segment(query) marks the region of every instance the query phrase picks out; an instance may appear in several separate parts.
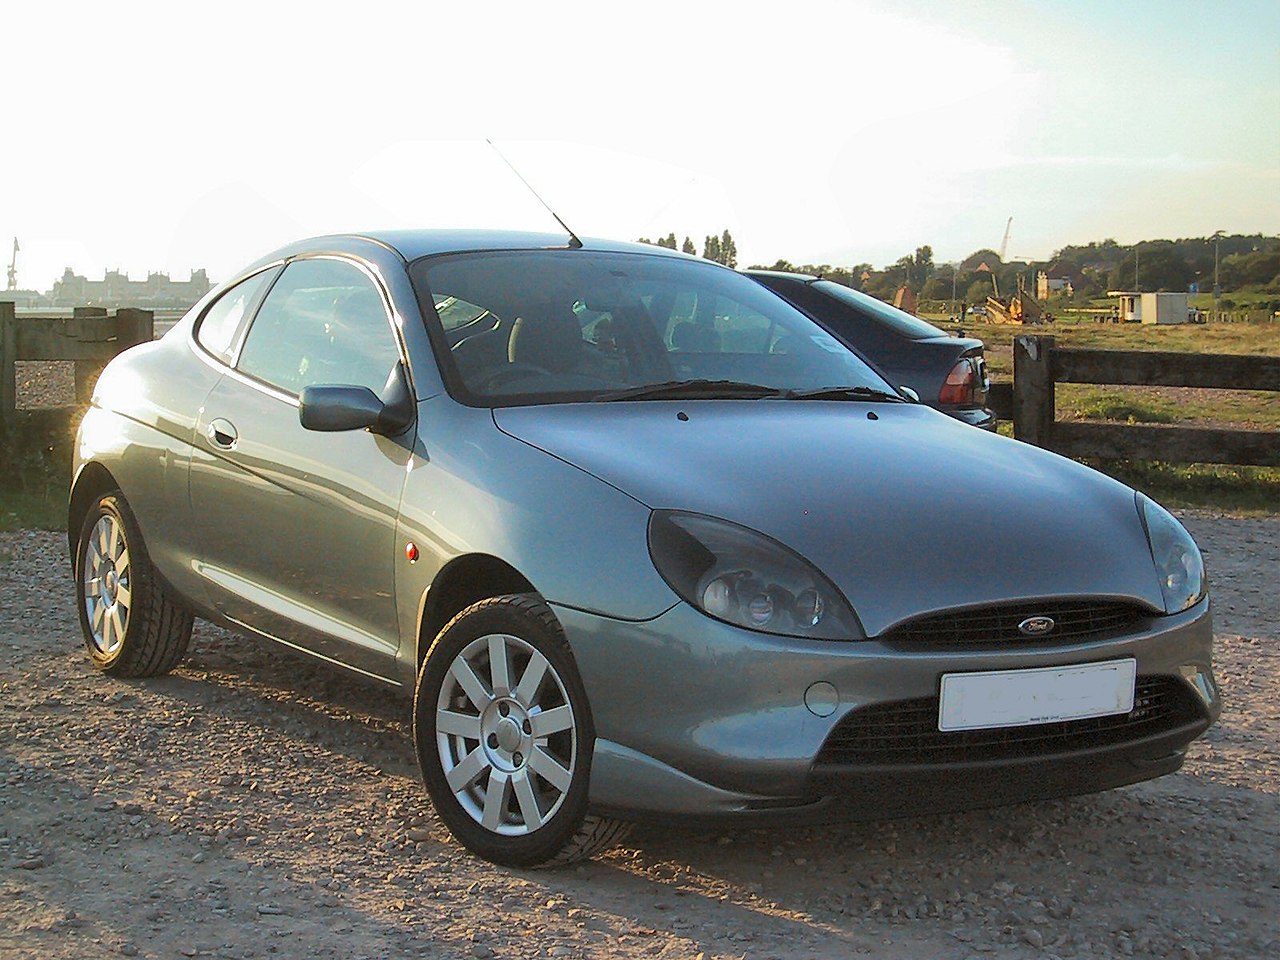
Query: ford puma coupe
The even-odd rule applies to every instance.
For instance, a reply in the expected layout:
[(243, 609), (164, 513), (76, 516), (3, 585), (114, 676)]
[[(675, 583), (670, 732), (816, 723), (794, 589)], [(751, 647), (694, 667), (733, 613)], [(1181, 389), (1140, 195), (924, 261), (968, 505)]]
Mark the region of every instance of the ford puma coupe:
[(568, 862), (606, 846), (636, 818), (823, 820), (907, 815), (1102, 790), (1172, 772), (1221, 708), (1211, 666), (1211, 622), (1202, 557), (1179, 521), (1141, 494), (1056, 454), (977, 430), (909, 399), (815, 323), (755, 281), (713, 263), (647, 246), (503, 232), (424, 231), (324, 237), (294, 244), (258, 261), (210, 293), (160, 340), (127, 351), (106, 367), (79, 432), (68, 525), (81, 623), (93, 664), (112, 676), (155, 676), (182, 660), (195, 616), (256, 635), (413, 693), (415, 751), (435, 810), (459, 841), (483, 857), (512, 866)]

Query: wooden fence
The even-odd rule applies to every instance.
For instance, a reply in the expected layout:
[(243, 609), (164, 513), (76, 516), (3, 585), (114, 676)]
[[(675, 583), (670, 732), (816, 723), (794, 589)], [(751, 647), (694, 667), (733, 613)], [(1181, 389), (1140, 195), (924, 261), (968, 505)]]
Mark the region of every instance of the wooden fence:
[(1055, 385), (1059, 382), (1280, 391), (1280, 357), (1190, 354), (1185, 353), (1058, 348), (1054, 337), (1026, 335), (1014, 339), (1014, 384), (993, 384), (991, 399), (998, 415), (1013, 421), (1015, 438), (1073, 457), (1280, 466), (1280, 432), (1134, 424), (1060, 421), (1056, 420)]
[(153, 339), (154, 330), (153, 313), (147, 310), (120, 308), (112, 314), (104, 307), (75, 307), (70, 318), (16, 318), (14, 303), (0, 301), (0, 429), (11, 430), (19, 424), (16, 361), (70, 361), (74, 362), (75, 405), (58, 410), (63, 418), (87, 404), (97, 375), (110, 359), (127, 348)]

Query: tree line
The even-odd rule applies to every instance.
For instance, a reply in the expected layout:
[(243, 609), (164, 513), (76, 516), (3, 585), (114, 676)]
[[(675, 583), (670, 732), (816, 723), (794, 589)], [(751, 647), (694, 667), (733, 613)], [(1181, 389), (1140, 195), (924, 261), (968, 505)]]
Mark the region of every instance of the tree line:
[[(737, 268), (737, 254), (736, 245), (727, 227), (721, 235), (709, 235), (705, 237), (702, 257), (732, 268)], [(677, 250), (676, 234), (672, 232), (665, 237), (654, 240), (644, 237), (637, 238), (639, 242)], [(691, 238), (686, 235), (679, 249), (686, 254), (697, 255), (697, 250)]]
[[(996, 251), (983, 247), (956, 263), (935, 263), (932, 247), (926, 244), (880, 268), (861, 262), (848, 267), (828, 264), (795, 263), (781, 258), (771, 264), (753, 264), (751, 268), (819, 275), (891, 302), (898, 288), (905, 285), (922, 298), (980, 303), (996, 289), (1007, 296), (1022, 279), (1033, 292), (1040, 270), (1052, 279), (1070, 281), (1071, 294), (1059, 293), (1057, 298), (1083, 302), (1115, 290), (1214, 292), (1215, 254), (1220, 291), (1278, 295), (1273, 309), (1280, 308), (1280, 237), (1220, 233), (1207, 237), (1172, 240), (1156, 239), (1125, 246), (1112, 239), (1064, 247), (1042, 262), (1003, 261)], [(737, 248), (728, 228), (719, 235), (705, 236), (701, 256), (736, 269)], [(638, 240), (697, 256), (697, 248), (689, 235), (678, 248), (675, 232), (656, 240), (642, 237)]]

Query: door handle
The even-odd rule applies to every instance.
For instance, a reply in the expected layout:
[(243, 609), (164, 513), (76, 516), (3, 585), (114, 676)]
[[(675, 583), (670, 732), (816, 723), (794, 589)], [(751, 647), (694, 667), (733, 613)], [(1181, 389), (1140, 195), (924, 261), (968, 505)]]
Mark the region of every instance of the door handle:
[(215, 445), (224, 449), (233, 449), (238, 439), (238, 434), (233, 424), (223, 418), (216, 418), (207, 425), (206, 433), (210, 441)]

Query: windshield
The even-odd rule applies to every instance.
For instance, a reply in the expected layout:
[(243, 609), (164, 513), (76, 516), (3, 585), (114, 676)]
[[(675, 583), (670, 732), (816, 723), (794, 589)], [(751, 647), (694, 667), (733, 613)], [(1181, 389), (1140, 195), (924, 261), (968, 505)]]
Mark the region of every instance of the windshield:
[(916, 340), (931, 339), (949, 336), (946, 332), (916, 317), (873, 297), (832, 281), (819, 280), (810, 285), (821, 290), (833, 298), (860, 310), (872, 314), (900, 335)]
[(441, 365), (451, 392), (465, 402), (489, 406), (602, 399), (679, 381), (697, 381), (704, 396), (722, 396), (742, 397), (744, 383), (775, 391), (813, 391), (833, 387), (865, 387), (877, 391), (893, 390), (864, 362), (802, 314), (747, 277), (709, 264), (666, 257), (578, 250), (468, 253), (422, 259), (410, 271), (421, 301), (436, 308), (428, 316), (438, 353), (448, 352)]

